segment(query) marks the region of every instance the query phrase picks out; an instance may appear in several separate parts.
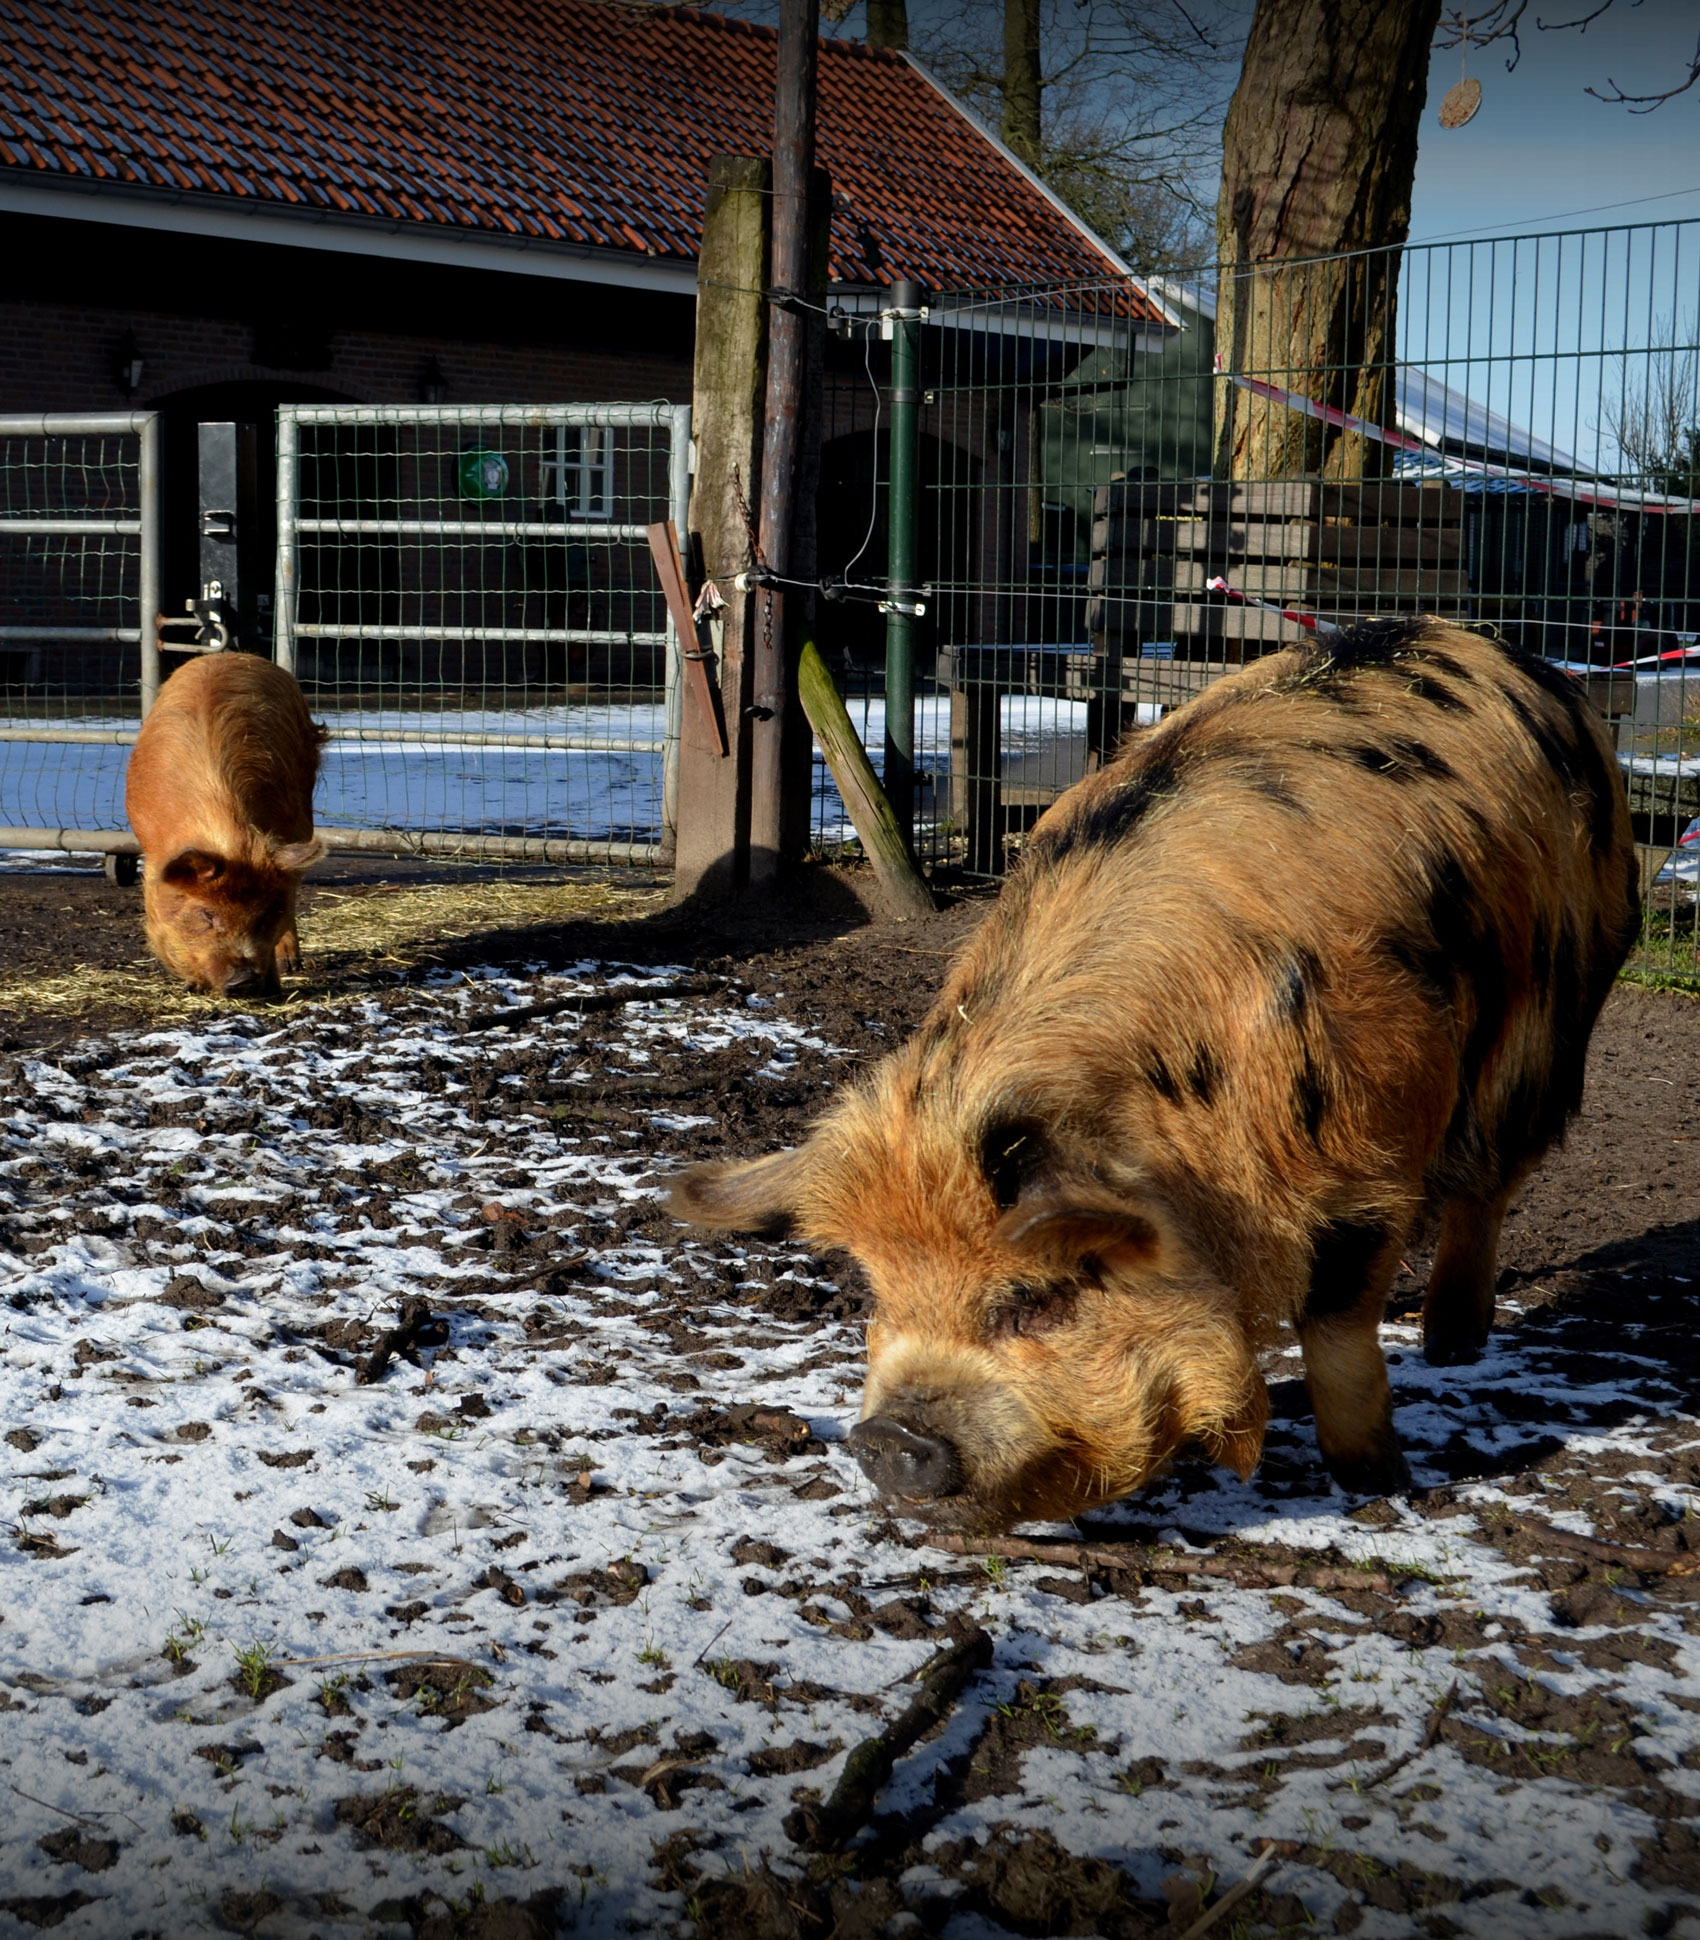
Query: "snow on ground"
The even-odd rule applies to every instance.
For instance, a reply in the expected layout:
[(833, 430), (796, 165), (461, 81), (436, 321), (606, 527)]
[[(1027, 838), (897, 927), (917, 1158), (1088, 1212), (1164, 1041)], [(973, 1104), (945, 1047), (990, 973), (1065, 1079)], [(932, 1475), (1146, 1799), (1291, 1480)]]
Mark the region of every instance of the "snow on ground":
[[(1261, 1553), (1395, 1572), (1395, 1592), (1242, 1589), (1220, 1580), (1081, 1574), (946, 1555), (882, 1515), (841, 1446), (860, 1388), (860, 1335), (839, 1273), (786, 1245), (706, 1239), (674, 1226), (656, 1200), (668, 1164), (716, 1150), (722, 1113), (754, 1087), (831, 1085), (843, 1059), (749, 989), (468, 1034), (469, 1014), (631, 974), (587, 963), (555, 977), (484, 973), (287, 1019), (247, 1015), (0, 1064), (0, 1411), (5, 1499), (0, 1537), (0, 1936), (61, 1924), (69, 1935), (545, 1932), (453, 1924), (506, 1900), (590, 1934), (711, 1930), (716, 1891), (803, 1869), (782, 1825), (800, 1787), (831, 1788), (849, 1749), (909, 1701), (904, 1681), (966, 1616), (992, 1631), (997, 1655), (938, 1734), (903, 1761), (880, 1803), (917, 1842), (895, 1866), (896, 1932), (1145, 1931), (1092, 1908), (1082, 1872), (1038, 1913), (1014, 1905), (1015, 1854), (1113, 1862), (1129, 1892), (1154, 1900), (1187, 1862), (1231, 1880), (1272, 1840), (1282, 1860), (1259, 1916), (1370, 1936), (1626, 1934), (1693, 1901), (1644, 1857), (1700, 1813), (1700, 1718), (1686, 1688), (1698, 1653), (1680, 1604), (1602, 1591), (1559, 1632), (1544, 1589), (1507, 1554), (1507, 1497), (1490, 1482), (1462, 1483), (1438, 1506), (1357, 1508), (1300, 1473), (1297, 1429), (1253, 1487), (1191, 1469), (1128, 1507), (1150, 1539), (1202, 1548), (1231, 1533)], [(1692, 1421), (1634, 1391), (1632, 1376), (1566, 1454), (1685, 1507), (1669, 1449), (1697, 1441)], [(1456, 1372), (1413, 1365), (1410, 1329), (1392, 1329), (1404, 1433), (1415, 1451), (1484, 1431)], [(1526, 1419), (1554, 1390), (1552, 1357), (1502, 1342), (1467, 1380)], [(356, 1374), (413, 1296), (447, 1325), (366, 1384)]]

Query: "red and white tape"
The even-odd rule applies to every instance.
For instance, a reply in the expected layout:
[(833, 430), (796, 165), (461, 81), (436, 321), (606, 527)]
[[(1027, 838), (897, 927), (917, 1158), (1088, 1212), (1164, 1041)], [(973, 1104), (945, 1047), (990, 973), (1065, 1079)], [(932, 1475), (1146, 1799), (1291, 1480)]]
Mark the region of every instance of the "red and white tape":
[(1230, 586), (1224, 578), (1217, 576), (1207, 581), (1207, 590), (1220, 594), (1234, 603), (1270, 613), (1322, 635), (1340, 634), (1342, 628), (1313, 614), (1280, 606), (1254, 598)]
[[(1606, 490), (1588, 491), (1573, 482), (1540, 478), (1508, 467), (1465, 458), (1450, 458), (1446, 461), (1482, 477), (1512, 480), (1527, 491), (1565, 498), (1581, 504), (1665, 515), (1690, 516), (1700, 512), (1700, 500), (1638, 495), (1629, 497)], [(1219, 354), (1215, 361), (1216, 375), (1229, 377), (1236, 386), (1303, 415), (1370, 438), (1396, 449), (1432, 459), (1443, 456), (1436, 448), (1415, 437), (1259, 379), (1225, 371)]]

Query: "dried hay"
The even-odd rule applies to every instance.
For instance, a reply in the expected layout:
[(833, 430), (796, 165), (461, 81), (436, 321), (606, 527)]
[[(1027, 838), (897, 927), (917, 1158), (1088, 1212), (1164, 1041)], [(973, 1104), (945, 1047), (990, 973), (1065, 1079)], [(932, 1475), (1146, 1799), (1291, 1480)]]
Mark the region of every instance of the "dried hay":
[[(315, 890), (309, 878), (301, 916), (307, 963), (304, 975), (285, 979), (283, 999), (266, 1008), (271, 1017), (296, 1009), (324, 1010), (359, 1001), (376, 975), (384, 976), (424, 967), (436, 960), (441, 945), (475, 936), (489, 936), (492, 958), (500, 959), (514, 936), (571, 922), (629, 923), (655, 913), (667, 900), (664, 888), (629, 888), (607, 880), (511, 881), (498, 878), (393, 890)], [(0, 979), (0, 1012), (52, 1014), (71, 1020), (96, 1011), (131, 1010), (163, 1025), (230, 1011), (229, 1001), (185, 991), (145, 955), (122, 969), (83, 968), (64, 973)]]

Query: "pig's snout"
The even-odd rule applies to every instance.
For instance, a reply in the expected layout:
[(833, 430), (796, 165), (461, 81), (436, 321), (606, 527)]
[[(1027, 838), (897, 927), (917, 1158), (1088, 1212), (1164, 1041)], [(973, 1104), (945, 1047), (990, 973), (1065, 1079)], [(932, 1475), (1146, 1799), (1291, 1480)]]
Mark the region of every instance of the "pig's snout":
[(281, 985), (276, 967), (247, 959), (232, 966), (223, 983), (222, 994), (229, 998), (272, 996), (281, 995)]
[(888, 1415), (877, 1415), (859, 1422), (847, 1436), (847, 1445), (864, 1472), (881, 1493), (913, 1500), (936, 1500), (956, 1495), (964, 1486), (965, 1470), (958, 1449), (945, 1438), (919, 1431)]

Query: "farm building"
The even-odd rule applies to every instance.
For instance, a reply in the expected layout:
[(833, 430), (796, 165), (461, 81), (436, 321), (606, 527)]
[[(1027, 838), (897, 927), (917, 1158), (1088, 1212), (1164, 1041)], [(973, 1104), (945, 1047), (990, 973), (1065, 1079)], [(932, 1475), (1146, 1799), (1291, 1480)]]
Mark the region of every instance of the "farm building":
[[(186, 11), (108, 0), (18, 7), (0, 61), (0, 233), (11, 261), (31, 266), (0, 308), (0, 410), (157, 408), (165, 418), (167, 610), (193, 589), (194, 424), (236, 418), (261, 426), (260, 476), (270, 474), (272, 416), (279, 405), (522, 403), (656, 398), (689, 403), (697, 258), (708, 160), (717, 153), (764, 153), (771, 139), (775, 33), (703, 12), (554, 0), (539, 9), (507, 0), (476, 10), (223, 1)], [(1125, 267), (911, 58), (828, 40), (820, 58), (819, 162), (831, 175), (831, 301), (855, 313), (876, 308), (889, 281), (906, 276), (929, 288), (1107, 278)], [(863, 492), (871, 470), (866, 431), (852, 422), (824, 455), (823, 523), (834, 523), (833, 493)], [(573, 468), (579, 511), (594, 515), (609, 482), (593, 430), (553, 456)], [(566, 471), (523, 483), (564, 500)]]

